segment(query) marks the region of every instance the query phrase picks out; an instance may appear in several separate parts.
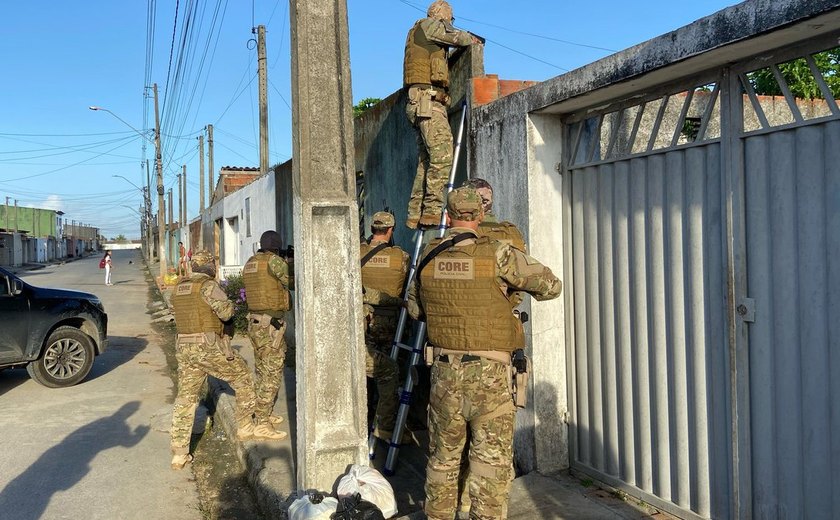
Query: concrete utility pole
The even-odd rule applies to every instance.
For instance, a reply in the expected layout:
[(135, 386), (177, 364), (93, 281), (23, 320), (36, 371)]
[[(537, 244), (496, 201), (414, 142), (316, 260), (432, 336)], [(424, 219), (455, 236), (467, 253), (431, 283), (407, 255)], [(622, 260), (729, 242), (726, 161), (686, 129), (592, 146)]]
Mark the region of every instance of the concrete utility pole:
[(172, 187), (168, 191), (168, 203), (169, 207), (167, 231), (167, 258), (169, 258), (172, 253), (173, 246), (172, 242), (173, 206), (173, 196)]
[[(297, 411), (297, 489), (330, 489), (349, 464), (367, 464), (367, 426), (363, 331), (360, 318), (361, 297), (358, 237), (358, 217), (353, 150), (353, 129), (346, 0), (291, 0), (291, 33), (293, 120), (293, 180), (294, 184), (293, 213), (296, 279)], [(324, 370), (337, 359), (347, 360), (340, 370)]]
[(5, 226), (4, 228), (8, 233), (9, 229), (9, 218), (10, 210), (9, 212), (10, 197), (6, 196), (5, 199), (5, 212), (4, 210), (5, 216)]
[(178, 211), (178, 221), (179, 227), (183, 225), (183, 221), (182, 217), (183, 211), (183, 193), (182, 189), (183, 179), (182, 174), (177, 174), (178, 184), (178, 200), (179, 204)]
[(213, 125), (207, 125), (208, 139), (208, 149), (209, 153), (208, 158), (209, 180), (209, 193), (208, 206), (212, 205), (213, 201), (213, 194), (215, 186), (214, 183), (214, 158), (213, 143), (214, 145), (213, 136)]
[(155, 137), (156, 159), (157, 186), (158, 200), (158, 222), (159, 250), (159, 262), (160, 266), (159, 273), (162, 283), (167, 270), (165, 235), (164, 192), (162, 164), (159, 109), (157, 85), (155, 82), (153, 86), (155, 117)]
[(199, 146), (199, 191), (200, 213), (204, 212), (205, 206), (205, 202), (204, 183), (205, 179), (204, 160), (204, 144), (203, 135), (198, 135)]
[(19, 222), (18, 205), (18, 201), (19, 200), (15, 199), (14, 204), (14, 219), (15, 223), (14, 228), (14, 232), (17, 233), (19, 232)]
[(152, 231), (152, 213), (151, 194), (150, 173), (149, 162), (147, 158), (146, 163), (146, 184), (144, 192), (145, 207), (145, 211), (144, 215), (146, 220), (146, 252), (148, 265), (150, 266), (153, 260), (153, 251), (154, 247)]
[(269, 149), (268, 126), (268, 108), (267, 79), (265, 29), (265, 25), (259, 25), (256, 31), (258, 36), (257, 40), (258, 60), (259, 105), (260, 143), (260, 174), (263, 175), (269, 170)]
[(181, 205), (182, 211), (181, 226), (184, 227), (187, 225), (187, 217), (188, 219), (187, 210), (187, 169), (186, 165), (182, 165), (182, 184), (183, 182)]

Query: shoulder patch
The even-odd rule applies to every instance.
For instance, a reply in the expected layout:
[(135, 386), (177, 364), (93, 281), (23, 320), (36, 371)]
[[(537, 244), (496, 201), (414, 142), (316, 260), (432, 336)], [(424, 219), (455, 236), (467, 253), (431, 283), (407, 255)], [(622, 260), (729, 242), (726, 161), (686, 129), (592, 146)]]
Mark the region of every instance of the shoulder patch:
[(437, 258), (433, 260), (434, 266), (434, 278), (440, 280), (474, 280), (475, 276), (475, 270), (474, 259), (470, 258)]

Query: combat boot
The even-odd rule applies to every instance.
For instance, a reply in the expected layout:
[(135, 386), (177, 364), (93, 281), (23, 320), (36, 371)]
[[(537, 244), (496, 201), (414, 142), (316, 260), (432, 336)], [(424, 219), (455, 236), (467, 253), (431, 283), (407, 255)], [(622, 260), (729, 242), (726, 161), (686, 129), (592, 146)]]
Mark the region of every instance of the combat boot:
[(433, 214), (423, 214), (419, 220), (418, 225), (422, 229), (434, 228), (439, 226), (440, 222), (440, 214), (435, 215)]
[(269, 424), (262, 423), (256, 426), (253, 431), (253, 437), (256, 439), (275, 440), (277, 441), (285, 439), (288, 435), (285, 431), (275, 429)]
[[(387, 443), (391, 442), (393, 435), (393, 431), (384, 429), (377, 426), (374, 429), (373, 436)], [(400, 443), (401, 445), (408, 444), (412, 443), (414, 440), (413, 436), (407, 428), (403, 428), (402, 437)]]
[(269, 423), (275, 428), (279, 425), (284, 422), (284, 418), (281, 416), (274, 415), (270, 415), (268, 419)]
[(182, 469), (189, 463), (193, 460), (193, 456), (189, 454), (182, 454), (180, 455), (174, 455), (172, 459), (171, 464), (172, 469), (178, 470)]
[(237, 431), (237, 439), (242, 441), (254, 438), (254, 433), (255, 427), (253, 423), (249, 422), (244, 425), (239, 427)]

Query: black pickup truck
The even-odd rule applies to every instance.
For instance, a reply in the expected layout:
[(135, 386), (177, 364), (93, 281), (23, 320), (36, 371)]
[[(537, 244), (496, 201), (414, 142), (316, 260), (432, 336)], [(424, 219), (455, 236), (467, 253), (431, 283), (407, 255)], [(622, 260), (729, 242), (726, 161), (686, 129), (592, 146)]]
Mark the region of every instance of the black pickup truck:
[(6, 270), (0, 268), (0, 369), (25, 366), (30, 376), (38, 382), (48, 387), (57, 388), (75, 385), (87, 376), (93, 364), (94, 356), (103, 353), (107, 346), (107, 315), (99, 298), (93, 294), (77, 291), (36, 287), (27, 283)]

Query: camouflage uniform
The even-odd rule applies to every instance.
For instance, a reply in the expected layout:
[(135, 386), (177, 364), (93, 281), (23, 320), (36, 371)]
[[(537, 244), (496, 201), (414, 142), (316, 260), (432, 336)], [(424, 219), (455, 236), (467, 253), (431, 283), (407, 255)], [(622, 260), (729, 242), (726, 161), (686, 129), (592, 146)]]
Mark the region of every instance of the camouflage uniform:
[[(173, 421), (171, 431), (171, 448), (173, 455), (188, 455), (196, 406), (199, 399), (199, 395), (208, 374), (229, 383), (235, 392), (236, 404), (236, 420), (239, 428), (245, 428), (251, 425), (255, 404), (254, 388), (251, 373), (244, 359), (224, 343), (216, 330), (199, 333), (182, 333), (183, 323), (175, 322), (179, 332), (176, 347), (176, 359), (178, 363), (178, 390), (173, 409)], [(201, 299), (222, 322), (233, 317), (234, 306), (218, 283), (207, 274), (195, 273), (188, 279), (180, 283), (178, 287), (191, 283), (201, 283), (200, 291)], [(175, 296), (173, 302), (177, 319), (181, 305)]]
[[(409, 256), (397, 246), (384, 248), (362, 267), (363, 300), (366, 324), (365, 334), (366, 350), (366, 376), (375, 380), (379, 397), (376, 410), (376, 433), (378, 437), (389, 440), (393, 431), (399, 403), (397, 391), (399, 386), (399, 371), (396, 362), (390, 358), (390, 350), (396, 331), (399, 306), (402, 300), (399, 290), (403, 287), (408, 268)], [(386, 229), (394, 226), (393, 216), (383, 212), (379, 212), (373, 216), (374, 228), (379, 225)], [(385, 242), (373, 238), (367, 243), (362, 243), (360, 247), (360, 257), (364, 257), (369, 252)], [(386, 271), (385, 276), (376, 276), (380, 271)], [(392, 283), (386, 283), (390, 277)]]
[[(485, 215), (479, 226), (477, 233), (479, 237), (486, 236), (508, 244), (526, 253), (527, 249), (523, 235), (513, 224), (507, 221), (501, 221), (489, 210), (485, 210)], [(459, 484), (460, 495), (459, 502), (459, 513), (468, 513), (470, 509), (469, 468), (469, 441), (463, 453), (461, 465), (461, 476)], [(524, 291), (509, 291), (508, 296), (512, 306), (516, 308), (523, 300), (525, 295)]]
[[(450, 259), (470, 259), (473, 251), (494, 249), (494, 284), (505, 293), (518, 289), (529, 293), (539, 300), (555, 298), (561, 293), (561, 283), (548, 268), (519, 250), (501, 242), (477, 238), (464, 240), (443, 252), (419, 274), (421, 284), (414, 282), (409, 290), (409, 311), (414, 318), (428, 317), (429, 337), (435, 339), (436, 354), (431, 374), (431, 392), (429, 416), (430, 456), (427, 468), (425, 511), (429, 519), (452, 519), (458, 507), (458, 489), (460, 464), (468, 429), (471, 435), (469, 450), (471, 518), (506, 519), (508, 497), (513, 474), (513, 439), (515, 407), (511, 395), (511, 369), (508, 352), (520, 346), (516, 345), (474, 349), (470, 345), (498, 345), (497, 332), (475, 330), (467, 321), (482, 310), (469, 306), (469, 291), (440, 289), (448, 282), (438, 282), (429, 289), (429, 284), (438, 279), (436, 266)], [(470, 188), (460, 188), (449, 194), (448, 209), (454, 220), (471, 221), (481, 217), (484, 212), (474, 210), (477, 194)], [(460, 346), (441, 337), (436, 323), (454, 324), (457, 331), (459, 319), (464, 330), (472, 330), (475, 336), (466, 338), (467, 343)], [(452, 301), (455, 311), (453, 316), (432, 316), (431, 301), (441, 301), (442, 293)], [(449, 228), (444, 239), (463, 233), (475, 233), (470, 228)], [(434, 240), (427, 248), (424, 256), (439, 242)], [(488, 311), (494, 303), (488, 301)], [(506, 337), (517, 337), (514, 332)]]
[(438, 224), (443, 205), (444, 188), (449, 176), (453, 159), (453, 137), (447, 114), (449, 78), (446, 51), (451, 46), (462, 47), (470, 45), (475, 39), (467, 32), (455, 29), (451, 23), (451, 8), (444, 2), (437, 1), (429, 9), (429, 16), (416, 22), (407, 35), (404, 64), (404, 86), (407, 91), (406, 116), (417, 132), (418, 164), (407, 211), (406, 226), (416, 228), (419, 220), (423, 226), (433, 226)]
[[(255, 419), (257, 424), (266, 424), (274, 407), (285, 364), (286, 346), (285, 338), (286, 324), (283, 319), (286, 309), (273, 309), (269, 310), (252, 311), (248, 315), (248, 335), (254, 350), (255, 360), (255, 386), (256, 396)], [(285, 260), (278, 255), (270, 252), (263, 252), (251, 257), (246, 266), (261, 254), (267, 256), (268, 274), (278, 281), (286, 291), (289, 284), (289, 267)], [(252, 299), (248, 296), (252, 291), (248, 289), (246, 281), (246, 300), (251, 309)]]

